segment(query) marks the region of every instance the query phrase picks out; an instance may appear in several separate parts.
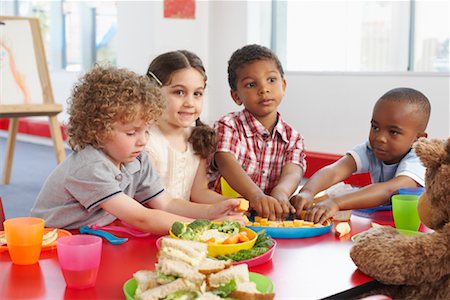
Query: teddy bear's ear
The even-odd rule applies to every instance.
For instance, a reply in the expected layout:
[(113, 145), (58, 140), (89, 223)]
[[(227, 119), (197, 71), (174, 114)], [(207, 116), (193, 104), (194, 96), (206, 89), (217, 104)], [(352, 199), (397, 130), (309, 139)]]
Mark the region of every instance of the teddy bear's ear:
[(417, 142), (413, 145), (416, 153), (421, 160), (424, 166), (428, 168), (437, 168), (442, 164), (449, 161), (450, 145), (449, 140), (445, 142), (444, 140), (436, 139), (419, 138)]

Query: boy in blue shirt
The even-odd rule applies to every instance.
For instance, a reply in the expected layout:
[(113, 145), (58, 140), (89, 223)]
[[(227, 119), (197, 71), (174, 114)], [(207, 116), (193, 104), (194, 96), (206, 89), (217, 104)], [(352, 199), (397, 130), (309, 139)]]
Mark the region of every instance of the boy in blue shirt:
[[(427, 137), (426, 129), (430, 115), (431, 108), (428, 99), (419, 91), (409, 88), (396, 88), (385, 93), (376, 103), (373, 110), (369, 140), (357, 146), (336, 162), (319, 170), (310, 178), (297, 195), (292, 198), (291, 202), (296, 209), (299, 216), (302, 210), (306, 209), (305, 219), (321, 223), (335, 214), (339, 210), (359, 209), (378, 206), (389, 202), (392, 195), (403, 187), (415, 187), (424, 185), (425, 169), (412, 148), (413, 143), (420, 137)], [(335, 196), (313, 205), (313, 199), (316, 194), (345, 179), (354, 173), (364, 173), (369, 172), (373, 183), (352, 192)]]

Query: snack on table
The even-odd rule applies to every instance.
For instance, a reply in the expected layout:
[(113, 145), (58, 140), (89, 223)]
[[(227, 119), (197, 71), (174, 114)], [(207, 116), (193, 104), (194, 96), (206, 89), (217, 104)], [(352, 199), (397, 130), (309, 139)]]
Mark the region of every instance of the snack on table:
[(338, 237), (342, 237), (350, 233), (351, 229), (351, 228), (348, 222), (340, 222), (342, 223), (338, 223), (335, 228), (335, 235)]
[[(137, 283), (137, 288), (135, 294), (135, 299), (209, 299), (274, 299), (274, 293), (263, 294), (258, 291), (255, 284), (250, 282), (248, 268), (246, 264), (242, 264), (237, 266), (231, 266), (230, 262), (217, 261), (206, 257), (207, 253), (207, 249), (204, 243), (180, 240), (167, 237), (162, 240), (155, 271), (143, 270), (134, 273), (133, 276)], [(196, 257), (189, 257), (189, 255), (180, 255), (189, 249), (193, 250), (190, 253)]]
[(286, 228), (293, 227), (297, 228), (306, 227), (322, 227), (327, 226), (330, 224), (330, 220), (328, 220), (323, 224), (316, 223), (299, 219), (280, 221), (271, 221), (267, 219), (269, 218), (263, 218), (255, 215), (254, 222), (249, 222), (245, 225), (250, 226), (254, 226), (275, 227), (282, 227)]
[(240, 199), (240, 203), (238, 207), (237, 208), (238, 211), (244, 212), (248, 211), (249, 207), (249, 201), (246, 200), (242, 198)]
[[(57, 229), (56, 228), (44, 234), (43, 237), (42, 246), (45, 246), (55, 242), (58, 237)], [(6, 235), (4, 232), (0, 234), (0, 245), (7, 245)]]

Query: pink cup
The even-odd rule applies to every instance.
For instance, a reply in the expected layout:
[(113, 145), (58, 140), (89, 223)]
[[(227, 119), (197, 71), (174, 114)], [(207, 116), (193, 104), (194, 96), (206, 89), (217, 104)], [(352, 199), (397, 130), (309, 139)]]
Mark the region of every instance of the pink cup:
[(78, 289), (83, 289), (95, 286), (100, 262), (102, 247), (102, 240), (100, 237), (89, 235), (74, 235), (58, 239), (56, 243), (57, 247), (58, 258), (67, 287)]

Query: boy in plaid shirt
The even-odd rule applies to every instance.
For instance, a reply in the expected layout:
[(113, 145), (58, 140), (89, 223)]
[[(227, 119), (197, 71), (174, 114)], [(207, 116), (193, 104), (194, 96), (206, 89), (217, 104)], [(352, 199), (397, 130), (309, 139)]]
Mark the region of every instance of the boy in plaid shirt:
[(295, 213), (295, 209), (289, 202), (291, 195), (298, 187), (306, 168), (303, 137), (283, 120), (277, 110), (285, 91), (286, 83), (282, 66), (276, 55), (268, 48), (258, 45), (247, 45), (233, 53), (228, 63), (228, 79), (231, 90), (231, 96), (237, 105), (244, 105), (244, 110), (227, 114), (215, 123), (218, 141), (218, 146), (211, 163), (210, 178), (210, 187), (219, 189), (221, 175), (235, 191), (250, 201), (250, 207), (255, 210), (257, 215), (273, 220), (287, 217), (291, 213)]

